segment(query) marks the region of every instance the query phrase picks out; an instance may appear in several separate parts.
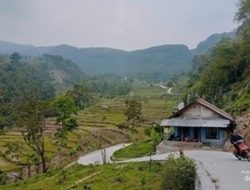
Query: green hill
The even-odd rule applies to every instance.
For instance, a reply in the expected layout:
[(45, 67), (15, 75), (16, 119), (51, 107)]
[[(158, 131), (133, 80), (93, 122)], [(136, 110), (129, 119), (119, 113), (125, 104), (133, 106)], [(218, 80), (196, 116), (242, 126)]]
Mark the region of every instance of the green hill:
[(10, 56), (2, 55), (0, 57), (0, 85), (1, 99), (5, 102), (11, 101), (13, 99), (19, 99), (30, 95), (36, 93), (40, 95), (42, 99), (48, 99), (54, 96), (54, 92), (59, 92), (69, 88), (79, 80), (82, 75), (82, 73), (78, 66), (68, 60), (66, 60), (59, 56), (45, 55), (38, 57), (34, 57), (22, 56), (16, 53), (15, 53)]
[(46, 47), (38, 47), (30, 45), (22, 45), (4, 41), (0, 41), (0, 53), (7, 54), (11, 54), (14, 52), (18, 52), (21, 54), (31, 56), (40, 56), (44, 54), (59, 55), (66, 59), (70, 60), (77, 64), (85, 73), (92, 74), (104, 74), (108, 73), (117, 74), (126, 77), (134, 77), (145, 80), (154, 81), (160, 81), (168, 79), (175, 75), (186, 71), (191, 68), (192, 59), (194, 55), (206, 52), (208, 50), (224, 36), (231, 36), (231, 34), (216, 34), (213, 35), (203, 42), (199, 44), (195, 50), (190, 50), (186, 45), (163, 45), (135, 51), (126, 51), (109, 48), (79, 48), (67, 45), (52, 46)]
[(202, 54), (206, 53), (214, 47), (215, 47), (216, 44), (221, 40), (225, 38), (235, 38), (236, 35), (235, 32), (226, 32), (224, 33), (217, 33), (210, 36), (205, 40), (199, 43), (196, 48), (192, 50), (193, 54), (196, 55)]
[(211, 51), (201, 56), (197, 56), (194, 60), (193, 71), (189, 84), (191, 94), (201, 96), (236, 115), (245, 113), (250, 111), (250, 44), (250, 19), (249, 21), (250, 10), (249, 1), (241, 1), (241, 7), (236, 15), (236, 18), (241, 24), (237, 30), (237, 34), (236, 38), (230, 39), (226, 38), (218, 43), (211, 50)]

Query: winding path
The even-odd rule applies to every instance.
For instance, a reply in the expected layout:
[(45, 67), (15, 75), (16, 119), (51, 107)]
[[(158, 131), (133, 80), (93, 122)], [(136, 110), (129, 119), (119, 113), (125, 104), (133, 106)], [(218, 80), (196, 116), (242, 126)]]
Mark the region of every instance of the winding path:
[[(200, 178), (202, 178), (203, 185), (202, 190), (211, 190), (215, 189), (222, 190), (250, 190), (250, 163), (246, 161), (239, 161), (234, 157), (232, 153), (216, 151), (196, 150), (191, 150), (183, 152), (188, 157), (195, 160), (197, 164), (197, 171), (199, 171)], [(102, 164), (102, 158), (101, 149), (86, 155), (79, 158), (78, 163), (86, 165), (93, 164)], [(167, 153), (161, 154), (154, 155), (150, 157), (148, 156), (139, 158), (129, 159), (122, 162), (136, 162), (153, 160), (158, 161), (165, 160), (171, 153)], [(110, 158), (115, 151), (121, 149), (129, 144), (120, 144), (106, 148), (107, 162), (112, 163)], [(172, 153), (177, 157), (179, 156), (179, 152)]]
[[(80, 157), (77, 162), (80, 164), (84, 165), (97, 164), (103, 164), (103, 149), (99, 149), (101, 150), (97, 150), (93, 152), (92, 152)], [(127, 146), (131, 144), (128, 144), (122, 143), (117, 145), (116, 145), (105, 148), (106, 154), (106, 163), (112, 163), (111, 158), (114, 152)]]

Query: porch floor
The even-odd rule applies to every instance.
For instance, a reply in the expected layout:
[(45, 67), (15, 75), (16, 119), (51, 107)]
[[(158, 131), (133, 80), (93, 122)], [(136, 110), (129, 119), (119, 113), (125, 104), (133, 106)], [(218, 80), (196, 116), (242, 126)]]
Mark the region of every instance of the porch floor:
[(199, 142), (191, 142), (179, 141), (175, 141), (163, 140), (157, 147), (156, 155), (157, 154), (167, 153), (170, 152), (179, 151), (181, 146), (183, 150), (188, 150), (205, 149), (222, 150), (224, 149), (224, 147), (218, 146), (214, 146), (204, 145), (203, 143)]

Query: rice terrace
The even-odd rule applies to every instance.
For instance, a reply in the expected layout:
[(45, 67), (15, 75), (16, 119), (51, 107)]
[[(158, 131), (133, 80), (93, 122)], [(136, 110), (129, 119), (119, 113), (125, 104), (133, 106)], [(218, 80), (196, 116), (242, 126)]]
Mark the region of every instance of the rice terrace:
[(76, 0), (72, 1), (62, 0), (17, 0), (0, 0), (0, 7), (0, 190), (56, 190), (60, 189), (103, 190), (249, 190), (250, 182), (250, 0), (191, 1), (171, 0), (105, 0)]

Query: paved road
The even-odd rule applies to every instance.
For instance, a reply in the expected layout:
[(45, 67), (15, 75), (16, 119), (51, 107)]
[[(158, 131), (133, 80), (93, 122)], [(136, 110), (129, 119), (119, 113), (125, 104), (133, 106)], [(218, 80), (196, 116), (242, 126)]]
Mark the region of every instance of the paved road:
[[(183, 152), (186, 156), (195, 160), (197, 164), (204, 172), (201, 172), (203, 179), (212, 181), (213, 186), (220, 190), (250, 190), (250, 162), (237, 160), (232, 153), (215, 151), (195, 150), (188, 151)], [(163, 160), (167, 158), (170, 154), (158, 154), (160, 155), (155, 155), (151, 157), (152, 160)], [(150, 157), (141, 157), (143, 158), (138, 158), (127, 160), (125, 162), (140, 161), (149, 161)], [(178, 157), (178, 153), (174, 153), (175, 156)], [(206, 189), (212, 189), (211, 187)]]
[[(95, 151), (80, 157), (77, 162), (80, 164), (84, 165), (97, 164), (103, 164), (103, 150), (105, 149), (102, 149)], [(116, 151), (125, 147), (129, 145), (130, 144), (126, 144), (122, 143), (117, 145), (116, 145), (105, 148), (106, 154), (106, 161), (107, 163), (111, 163), (112, 162), (110, 158), (113, 154)]]
[[(246, 161), (240, 161), (235, 158), (231, 153), (215, 151), (197, 150), (191, 150), (187, 151), (184, 151), (184, 154), (190, 158), (194, 159), (197, 162), (198, 170), (202, 170), (200, 174), (203, 179), (205, 179), (204, 183), (206, 183), (207, 190), (215, 189), (216, 186), (220, 190), (250, 190), (250, 163)], [(96, 163), (101, 164), (102, 162), (101, 149), (81, 157), (78, 161), (78, 163), (86, 165)], [(167, 153), (165, 154), (160, 154), (156, 155), (126, 160), (125, 162), (130, 162), (149, 161), (150, 159), (155, 160), (164, 160), (171, 154)], [(126, 144), (119, 144), (106, 149), (107, 157), (112, 156), (113, 152), (128, 145)], [(176, 152), (174, 154), (176, 158), (180, 155)], [(109, 158), (106, 162), (112, 162)], [(211, 185), (211, 187), (208, 186)]]

